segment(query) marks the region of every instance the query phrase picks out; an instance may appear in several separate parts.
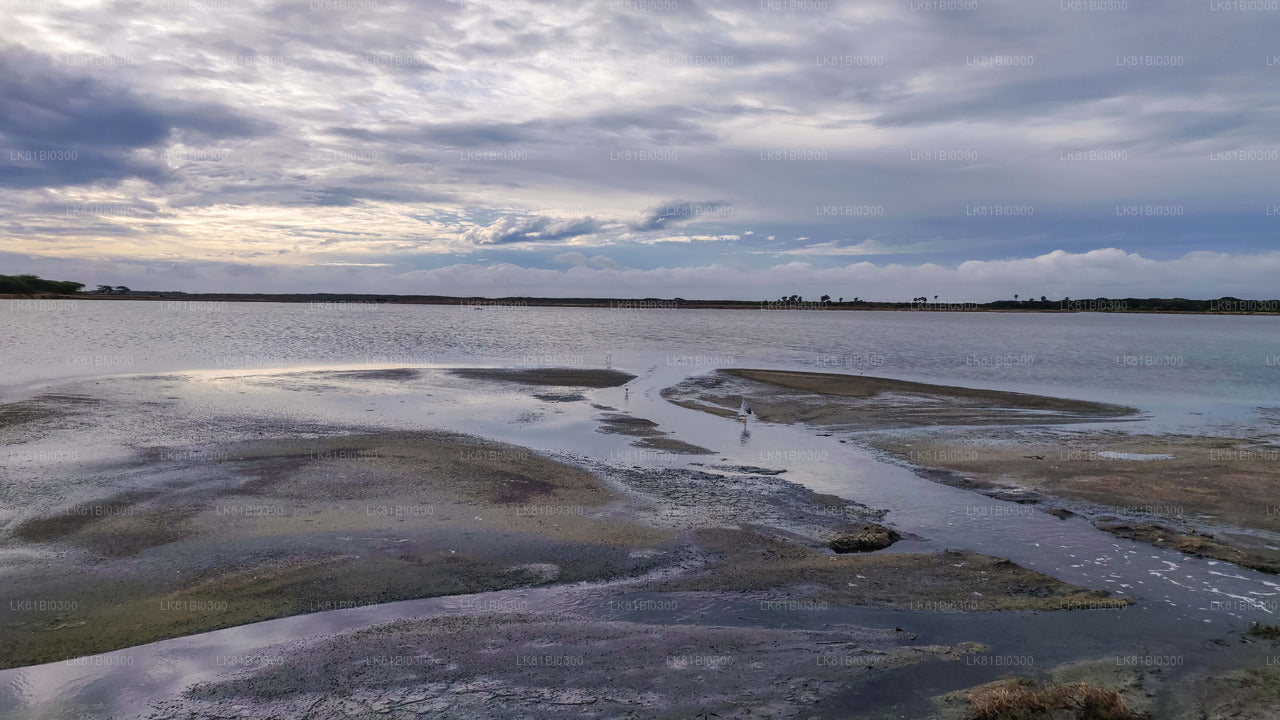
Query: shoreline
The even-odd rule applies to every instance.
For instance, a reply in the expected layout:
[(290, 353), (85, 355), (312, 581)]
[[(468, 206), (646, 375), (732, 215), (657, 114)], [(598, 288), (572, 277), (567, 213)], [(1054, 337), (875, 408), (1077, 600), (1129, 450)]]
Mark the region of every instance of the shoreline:
[[(829, 432), (850, 433), (847, 440), (935, 482), (998, 499), (1032, 506), (1063, 519), (1079, 515), (1112, 535), (1280, 575), (1280, 487), (1273, 472), (1280, 450), (1264, 432), (1252, 438), (1126, 434), (1097, 429), (1082, 432), (1068, 429), (1075, 423), (1138, 421), (1136, 409), (1091, 402), (859, 376), (791, 371), (731, 369), (689, 379), (664, 391), (665, 398), (684, 407), (730, 417), (743, 398), (749, 398), (761, 421), (806, 425)], [(1050, 407), (1060, 414), (1028, 412)]]
[[(186, 637), (212, 627), (230, 628), (193, 642), (188, 658), (219, 652), (226, 665), (204, 666), (143, 697), (147, 717), (339, 715), (353, 706), (399, 718), (423, 712), (552, 718), (568, 707), (602, 718), (636, 710), (658, 716), (692, 716), (711, 710), (727, 718), (746, 701), (775, 713), (831, 714), (851, 701), (887, 708), (909, 697), (964, 715), (1008, 671), (1001, 659), (1046, 651), (1045, 662), (1027, 670), (1121, 694), (1129, 707), (1145, 709), (1152, 693), (1132, 693), (1135, 683), (1170, 694), (1148, 671), (1106, 672), (1127, 648), (1110, 640), (1109, 628), (1141, 643), (1172, 616), (1150, 603), (1072, 584), (991, 554), (924, 547), (911, 533), (881, 552), (838, 554), (828, 548), (835, 535), (851, 527), (893, 523), (891, 513), (787, 480), (788, 469), (756, 467), (722, 455), (673, 467), (632, 465), (457, 433), (340, 427), (331, 422), (318, 437), (270, 424), (264, 438), (173, 447), (153, 444), (100, 477), (140, 478), (146, 487), (30, 513), (0, 533), (8, 580), (13, 578), (12, 550), (22, 550), (26, 597), (70, 597), (68, 588), (84, 588), (81, 610), (58, 617), (36, 613), (43, 627), (6, 628), (0, 646), (35, 653), (93, 644), (126, 648), (107, 655), (0, 673), (1, 678), (91, 678), (99, 659), (170, 661), (147, 637)], [(590, 422), (573, 427), (624, 443), (668, 438), (683, 443), (678, 427), (645, 418), (645, 406), (603, 405), (630, 376), (606, 370), (517, 371), (486, 368), (439, 375), (467, 395), (527, 395), (551, 411), (578, 408)], [(1066, 416), (1125, 413), (1117, 406), (964, 390), (950, 407), (958, 419), (967, 402)], [(334, 382), (362, 395), (389, 384), (418, 388), (419, 373), (320, 371), (286, 380), (291, 393)], [(158, 413), (162, 403), (121, 404), (109, 393), (79, 408), (78, 423), (107, 422), (119, 414)], [(1234, 638), (1233, 629), (1214, 624), (1161, 648), (1197, 658), (1193, 679), (1216, 666), (1193, 649), (1210, 637)], [(238, 653), (222, 639), (251, 636), (244, 622), (270, 618), (271, 643)], [(1094, 628), (1086, 649), (1049, 654), (1060, 627)], [(1222, 645), (1235, 668), (1252, 666), (1261, 650)], [(136, 675), (127, 667), (85, 685), (133, 687)], [(856, 377), (846, 401), (872, 398), (881, 381)], [(1030, 626), (1045, 636), (1028, 645), (1007, 640)], [(927, 394), (938, 387), (909, 382), (887, 392)], [(42, 426), (51, 416), (36, 414), (1, 431)], [(312, 603), (299, 613), (273, 601), (290, 597)], [(45, 704), (16, 707), (17, 717), (39, 717)], [(620, 653), (643, 673), (618, 672)], [(371, 607), (416, 596), (420, 605)], [(101, 506), (121, 509), (105, 514), (75, 510)], [(253, 420), (246, 414), (223, 419), (238, 425)], [(1078, 672), (1062, 660), (1098, 666)], [(679, 699), (701, 694), (697, 708)], [(81, 698), (49, 698), (63, 707)]]
[[(0, 599), (21, 608), (27, 597), (55, 598), (75, 607), (69, 612), (10, 612), (0, 632), (4, 667), (44, 662), (330, 607), (631, 577), (663, 569), (685, 575), (700, 590), (730, 587), (830, 602), (905, 607), (922, 602), (979, 610), (1123, 607), (1128, 601), (1066, 583), (999, 558), (974, 553), (902, 552), (837, 555), (826, 547), (835, 534), (849, 527), (882, 521), (883, 512), (806, 488), (759, 467), (637, 467), (551, 456), (497, 440), (433, 431), (330, 430), (330, 435), (208, 443), (179, 450), (142, 447), (134, 458), (82, 475), (132, 478), (130, 486), (18, 516), (0, 537), (8, 562)], [(546, 402), (588, 402), (580, 393), (625, 382), (630, 376), (611, 370), (522, 373), (485, 369), (472, 372), (474, 393), (490, 385), (545, 398), (547, 385), (577, 390), (570, 401), (558, 394)], [(640, 441), (683, 442), (641, 417), (609, 409), (595, 416), (604, 432), (624, 418), (642, 422)], [(34, 412), (45, 407), (39, 399), (26, 402), (34, 411), (0, 431), (18, 432), (60, 415)], [(846, 578), (858, 573), (887, 580), (852, 593)], [(80, 406), (81, 422), (101, 412), (131, 412), (105, 403)], [(388, 382), (383, 373), (347, 373), (351, 384)], [(777, 565), (778, 557), (793, 557), (805, 571)]]
[[(702, 309), (782, 311), (826, 311), (963, 313), (1126, 314), (1242, 316), (1280, 316), (1280, 300), (1238, 300), (1233, 302), (1269, 309), (1186, 309), (1128, 308), (1120, 305), (1124, 300), (1102, 298), (1071, 301), (1068, 307), (1051, 307), (1056, 301), (1050, 301), (1047, 307), (1019, 307), (1009, 301), (939, 303), (891, 302), (795, 302), (732, 300), (691, 300), (680, 298), (561, 298), (452, 296), (327, 293), (278, 294), (262, 293), (162, 293), (118, 295), (36, 293), (32, 294), (0, 294), (0, 300), (23, 301), (47, 300), (126, 301), (193, 303), (266, 303), (369, 306), (380, 305), (436, 305), (479, 308), (571, 307), (661, 311)], [(1196, 300), (1191, 303), (1218, 303), (1214, 300)]]

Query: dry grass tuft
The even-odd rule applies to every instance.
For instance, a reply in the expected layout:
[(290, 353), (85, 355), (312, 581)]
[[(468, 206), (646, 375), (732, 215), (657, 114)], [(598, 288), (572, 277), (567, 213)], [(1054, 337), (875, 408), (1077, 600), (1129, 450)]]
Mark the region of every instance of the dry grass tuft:
[(1059, 684), (1036, 683), (1028, 679), (1021, 678), (1001, 681), (977, 688), (968, 693), (972, 720), (1142, 720), (1146, 717), (1128, 709), (1118, 691), (1085, 683)]

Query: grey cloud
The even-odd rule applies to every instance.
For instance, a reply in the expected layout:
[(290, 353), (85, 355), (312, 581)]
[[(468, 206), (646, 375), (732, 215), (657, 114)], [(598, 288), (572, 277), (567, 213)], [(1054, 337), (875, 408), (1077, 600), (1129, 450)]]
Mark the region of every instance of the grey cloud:
[(563, 240), (598, 232), (604, 228), (603, 224), (593, 218), (558, 219), (544, 216), (522, 217), (507, 214), (487, 226), (476, 226), (464, 232), (462, 238), (466, 241), (480, 245), (492, 245), (531, 241), (552, 241)]
[(584, 267), (615, 270), (622, 269), (622, 264), (605, 255), (588, 256), (580, 252), (572, 251), (559, 254), (552, 258), (554, 262), (575, 267)]
[(0, 49), (0, 140), (9, 151), (0, 184), (9, 187), (56, 187), (136, 177), (159, 183), (169, 175), (164, 164), (134, 151), (157, 146), (167, 140), (175, 130), (209, 138), (244, 137), (264, 132), (264, 126), (222, 107), (142, 97), (126, 89), (110, 87), (91, 77), (73, 75), (56, 66), (49, 58), (19, 48)]
[(638, 231), (661, 230), (669, 225), (692, 221), (714, 219), (720, 211), (733, 208), (734, 204), (724, 201), (689, 201), (676, 199), (640, 212), (639, 218), (630, 224), (631, 228)]

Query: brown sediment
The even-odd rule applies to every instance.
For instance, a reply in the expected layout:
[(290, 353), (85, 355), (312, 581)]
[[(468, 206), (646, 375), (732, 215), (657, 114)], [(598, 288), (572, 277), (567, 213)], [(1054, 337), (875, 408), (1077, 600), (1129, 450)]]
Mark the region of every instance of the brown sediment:
[(657, 429), (659, 424), (650, 420), (622, 413), (607, 413), (600, 420), (600, 426), (596, 431), (608, 434), (622, 434), (640, 437), (651, 437), (666, 434)]
[(1089, 660), (1061, 665), (1032, 677), (1014, 675), (981, 685), (933, 698), (939, 720), (1143, 720), (1152, 720), (1154, 690), (1164, 683), (1158, 671), (1146, 671), (1118, 666), (1113, 657), (1105, 660)]
[[(851, 431), (910, 430), (906, 433), (861, 433), (853, 439), (915, 467), (926, 478), (1012, 502), (1044, 504), (1047, 497), (1084, 501), (1096, 507), (1045, 508), (1064, 518), (1076, 513), (1092, 516), (1121, 509), (1125, 520), (1098, 522), (1098, 526), (1117, 535), (1273, 573), (1280, 569), (1276, 540), (1231, 530), (1235, 527), (1280, 534), (1280, 476), (1274, 470), (1280, 449), (1263, 441), (1178, 435), (1136, 435), (1105, 431), (1044, 433), (1038, 438), (1002, 427), (959, 433), (947, 425), (1048, 425), (1129, 418), (1138, 411), (1122, 406), (1022, 394), (906, 382), (873, 377), (749, 369), (731, 369), (688, 380), (663, 391), (664, 396), (680, 405), (726, 416), (746, 397), (761, 420)], [(1154, 457), (1146, 460), (1125, 459), (1124, 454)], [(1221, 527), (1206, 533), (1201, 526)]]
[(711, 450), (670, 437), (668, 433), (658, 429), (658, 424), (650, 420), (623, 413), (612, 412), (604, 414), (596, 431), (607, 434), (619, 434), (639, 438), (631, 445), (638, 447), (654, 449), (677, 454), (709, 455), (714, 454)]
[[(1114, 658), (1071, 663), (1052, 668), (1046, 677), (1010, 677), (934, 698), (938, 720), (1036, 719), (1093, 720), (1150, 720), (1157, 717), (1172, 720), (1273, 720), (1280, 705), (1280, 668), (1269, 662), (1261, 667), (1246, 668), (1224, 673), (1221, 669), (1178, 677), (1175, 685), (1162, 667), (1138, 668), (1119, 667)], [(1169, 695), (1164, 703), (1156, 701), (1167, 685)]]
[(663, 397), (681, 406), (730, 417), (745, 398), (760, 421), (784, 423), (804, 423), (839, 430), (866, 430), (944, 425), (1071, 423), (1121, 419), (1135, 415), (1137, 411), (1124, 406), (1011, 392), (938, 385), (865, 376), (751, 369), (724, 369), (706, 376), (691, 378), (663, 391)]
[[(994, 434), (984, 438), (923, 437), (919, 435), (869, 438), (872, 445), (914, 465), (948, 470), (993, 487), (1028, 488), (1036, 491), (1114, 507), (1151, 508), (1156, 516), (1204, 516), (1222, 523), (1265, 530), (1280, 530), (1276, 506), (1280, 490), (1280, 476), (1275, 471), (1280, 448), (1262, 446), (1248, 440), (1180, 435), (1136, 435), (1098, 431), (1086, 433), (1059, 433), (1043, 438), (1025, 438), (1010, 434)], [(1150, 460), (1128, 460), (1102, 452), (1158, 457)]]
[[(512, 588), (536, 584), (630, 577), (658, 568), (676, 566), (692, 553), (733, 556), (687, 586), (715, 590), (825, 582), (818, 600), (909, 607), (912, 600), (958, 603), (956, 610), (1069, 607), (1105, 598), (991, 558), (967, 554), (837, 557), (816, 550), (849, 521), (878, 513), (832, 496), (819, 495), (774, 476), (720, 475), (688, 470), (614, 469), (612, 481), (519, 447), (446, 433), (387, 433), (238, 443), (203, 456), (193, 478), (164, 492), (119, 493), (109, 501), (129, 512), (27, 520), (23, 542), (60, 551), (28, 568), (8, 589), (30, 596), (61, 598), (79, 605), (73, 612), (7, 618), (0, 630), (0, 666), (10, 667), (83, 655), (171, 637), (333, 607)], [(734, 529), (743, 518), (778, 529), (780, 540)], [(666, 511), (714, 508), (727, 516), (696, 513), (674, 515)], [(850, 570), (875, 578), (853, 589)], [(965, 604), (975, 591), (985, 599)]]
[(837, 553), (866, 552), (875, 551), (889, 547), (901, 539), (901, 535), (890, 528), (874, 523), (868, 523), (863, 525), (841, 530), (834, 535), (829, 542), (830, 549)]
[[(1280, 495), (1280, 476), (1274, 471), (1279, 449), (1252, 440), (1178, 435), (1136, 435), (1097, 431), (1085, 433), (1059, 433), (1047, 438), (1026, 438), (1010, 433), (995, 433), (985, 438), (924, 437), (919, 434), (862, 438), (871, 446), (918, 467), (926, 477), (998, 497), (1009, 494), (1089, 503), (1073, 511), (1094, 518), (1096, 526), (1113, 534), (1273, 573), (1280, 571), (1280, 554), (1255, 535), (1230, 531), (1233, 526), (1280, 533), (1280, 513), (1275, 499)], [(1157, 459), (1137, 460), (1101, 453), (1120, 453)], [(1124, 517), (1104, 517), (1119, 510)]]
[(1240, 670), (1225, 674), (1197, 678), (1185, 684), (1180, 711), (1174, 720), (1274, 720), (1280, 707), (1280, 669), (1272, 661), (1261, 667)]
[(33, 518), (20, 523), (15, 529), (14, 534), (20, 539), (31, 542), (42, 542), (60, 539), (103, 521), (106, 517), (119, 514), (126, 514), (134, 512), (141, 501), (153, 498), (162, 493), (158, 490), (128, 491), (107, 498), (99, 502), (82, 504), (55, 515)]
[(960, 693), (958, 698), (968, 706), (963, 716), (969, 720), (1053, 719), (1072, 720), (1151, 720), (1149, 715), (1136, 713), (1127, 706), (1121, 693), (1117, 690), (1081, 682), (1068, 684), (1040, 681), (1025, 676), (998, 680)]
[(670, 437), (645, 437), (632, 442), (631, 446), (659, 450), (668, 453), (690, 455), (706, 455), (715, 454), (711, 450)]
[[(572, 582), (630, 575), (660, 565), (677, 532), (635, 522), (632, 504), (588, 472), (515, 446), (444, 433), (390, 433), (242, 443), (220, 454), (214, 481), (165, 492), (132, 492), (19, 524), (16, 539), (61, 550), (44, 565), (33, 565), (0, 596), (51, 597), (76, 604), (73, 613), (13, 615), (0, 628), (0, 667), (11, 667), (106, 651), (165, 638), (311, 611), (319, 605), (352, 602), (379, 602), (503, 589), (551, 581)], [(125, 555), (128, 564), (112, 564)]]
[[(436, 717), (561, 717), (571, 714), (584, 717), (746, 717), (737, 712), (749, 707), (757, 717), (791, 717), (843, 692), (854, 679), (879, 671), (930, 661), (958, 661), (985, 649), (977, 644), (910, 646), (907, 633), (835, 624), (814, 631), (753, 627), (725, 627), (631, 621), (598, 621), (571, 615), (521, 610), (403, 621), (348, 633), (281, 652), (277, 661), (236, 677), (195, 686), (162, 711), (178, 716), (216, 717), (247, 712), (254, 717), (338, 716), (344, 714), (354, 696), (375, 713), (405, 711)], [(388, 662), (390, 654), (414, 662)]]
[(35, 425), (43, 421), (66, 421), (88, 408), (101, 404), (100, 399), (85, 395), (47, 392), (25, 400), (0, 405), (0, 430), (7, 430), (29, 425)]
[(867, 605), (907, 609), (932, 609), (966, 611), (1124, 608), (1131, 602), (1102, 591), (1086, 590), (1020, 566), (1008, 560), (965, 551), (920, 554), (894, 553), (835, 555), (748, 530), (709, 529), (695, 532), (696, 544), (715, 558), (708, 569), (698, 574), (655, 583), (655, 591), (767, 591), (840, 605)]
[(1242, 566), (1273, 574), (1280, 573), (1280, 553), (1249, 552), (1223, 542), (1210, 534), (1199, 532), (1175, 529), (1158, 523), (1146, 523), (1099, 516), (1093, 520), (1094, 526), (1119, 537), (1145, 542), (1153, 545), (1174, 549), (1192, 556), (1224, 560)]
[(632, 374), (610, 369), (548, 368), (514, 369), (498, 368), (460, 368), (450, 371), (455, 375), (468, 379), (485, 380), (497, 380), (532, 385), (600, 388), (620, 386), (635, 378)]
[(341, 379), (362, 380), (396, 380), (400, 381), (417, 379), (421, 374), (421, 370), (414, 368), (382, 368), (375, 369), (316, 371), (308, 371), (307, 374), (317, 377), (328, 377)]
[(585, 396), (579, 393), (560, 393), (548, 392), (546, 393), (533, 393), (534, 398), (547, 402), (560, 403), (586, 401)]

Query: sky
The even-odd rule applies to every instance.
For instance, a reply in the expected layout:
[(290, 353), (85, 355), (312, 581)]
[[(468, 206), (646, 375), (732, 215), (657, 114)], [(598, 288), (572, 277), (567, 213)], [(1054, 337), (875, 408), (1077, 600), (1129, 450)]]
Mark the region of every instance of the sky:
[(1017, 0), (734, 0), (475, 0), (130, 1), (0, 0), (0, 271), (152, 290), (770, 299), (791, 294), (886, 300), (986, 301), (1013, 297), (1277, 297), (1280, 248), (1280, 0)]

